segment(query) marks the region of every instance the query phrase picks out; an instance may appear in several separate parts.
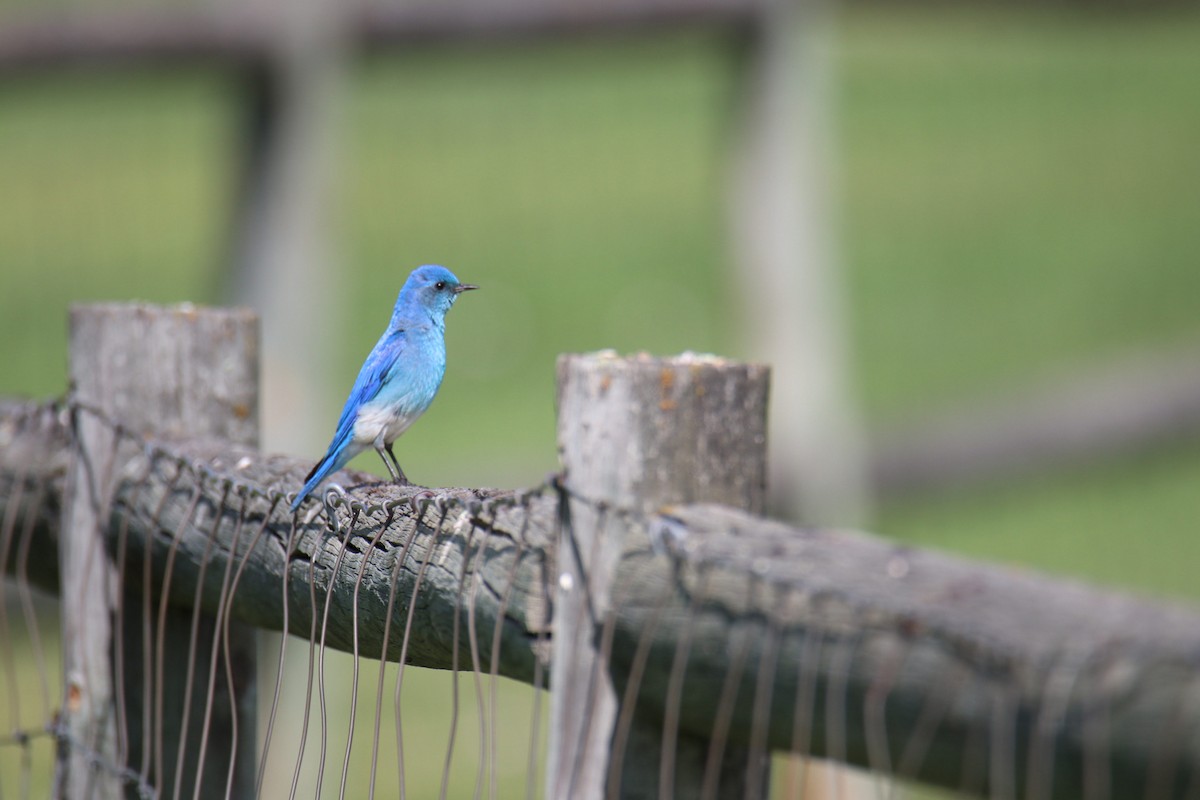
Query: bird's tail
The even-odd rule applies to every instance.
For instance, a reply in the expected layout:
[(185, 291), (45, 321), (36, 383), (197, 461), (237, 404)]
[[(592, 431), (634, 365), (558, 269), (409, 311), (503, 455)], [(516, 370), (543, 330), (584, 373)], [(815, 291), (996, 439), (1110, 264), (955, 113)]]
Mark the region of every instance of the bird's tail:
[(304, 485), (291, 504), (291, 510), (295, 511), (306, 497), (310, 495), (317, 487), (323, 481), (331, 474), (340, 469), (356, 455), (359, 450), (352, 446), (353, 438), (349, 430), (342, 435), (335, 438), (325, 456), (317, 463), (306, 477)]

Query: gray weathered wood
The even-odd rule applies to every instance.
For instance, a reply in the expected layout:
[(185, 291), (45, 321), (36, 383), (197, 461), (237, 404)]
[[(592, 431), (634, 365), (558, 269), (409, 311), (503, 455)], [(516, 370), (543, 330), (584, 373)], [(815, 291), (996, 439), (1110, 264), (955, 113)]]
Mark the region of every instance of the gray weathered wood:
[[(561, 356), (558, 366), (558, 445), (570, 496), (558, 543), (559, 575), (554, 618), (555, 629), (547, 787), (550, 798), (653, 797), (700, 797), (705, 785), (708, 739), (667, 731), (664, 744), (664, 719), (638, 716), (631, 707), (630, 733), (618, 729), (617, 716), (622, 709), (623, 676), (611, 672), (603, 634), (605, 622), (620, 612), (609, 594), (627, 544), (619, 514), (647, 514), (666, 504), (711, 501), (760, 512), (764, 504), (766, 475), (766, 408), (769, 370), (762, 366), (736, 364), (706, 355), (661, 359), (643, 355), (626, 358), (607, 353)], [(747, 750), (731, 748), (719, 782), (707, 787), (721, 797), (759, 796), (746, 787), (748, 779), (764, 790), (765, 760), (751, 764)], [(659, 770), (665, 759), (673, 759), (674, 770)], [(628, 747), (622, 740), (629, 734), (636, 746)]]
[[(90, 421), (81, 420), (77, 430), (79, 453), (69, 467), (68, 492), (63, 511), (63, 542), (57, 553), (60, 560), (64, 681), (62, 724), (70, 743), (60, 750), (57, 795), (68, 800), (83, 800), (91, 795), (104, 800), (118, 800), (124, 793), (118, 776), (92, 768), (91, 752), (114, 764), (122, 761), (117, 734), (115, 680), (109, 655), (113, 644), (113, 619), (117, 612), (117, 571), (106, 551), (100, 499), (108, 493), (110, 480), (109, 455), (115, 448), (116, 434)], [(88, 351), (91, 342), (80, 325), (71, 326), (71, 381), (78, 390), (99, 397), (111, 391), (97, 351)]]
[[(182, 307), (165, 308), (122, 304), (75, 307), (71, 314), (71, 375), (79, 436), (77, 456), (72, 462), (61, 555), (67, 702), (65, 722), (75, 744), (98, 751), (113, 762), (149, 772), (151, 782), (167, 793), (180, 781), (189, 789), (202, 780), (201, 797), (225, 797), (228, 775), (238, 793), (247, 791), (254, 773), (255, 637), (253, 629), (231, 625), (228, 638), (231, 658), (238, 666), (236, 698), (222, 679), (214, 681), (215, 701), (205, 737), (205, 701), (210, 667), (220, 667), (213, 652), (218, 620), (160, 600), (117, 584), (118, 569), (102, 536), (108, 520), (98, 519), (115, 487), (124, 443), (104, 418), (117, 420), (140, 435), (220, 437), (234, 444), (256, 445), (258, 422), (258, 320), (251, 312)], [(89, 797), (92, 778), (81, 751), (70, 747), (67, 797)], [(150, 674), (144, 674), (142, 623), (153, 618), (166, 627), (152, 639), (157, 659)], [(119, 796), (115, 783), (101, 770), (102, 797)], [(152, 766), (142, 764), (144, 744), (152, 743)], [(206, 755), (198, 778), (197, 765), (201, 748)], [(142, 562), (125, 561), (127, 572)], [(147, 731), (142, 722), (155, 720)]]
[[(756, 726), (752, 702), (739, 703), (729, 722), (729, 742), (749, 746), (757, 730), (768, 749), (804, 751), (975, 794), (1011, 786), (1024, 797), (1189, 798), (1200, 780), (1200, 611), (1029, 572), (901, 546), (867, 534), (786, 526), (722, 507), (690, 505), (647, 518), (613, 517), (626, 539), (612, 590), (616, 615), (612, 651), (617, 674), (625, 674), (646, 630), (653, 634), (641, 685), (641, 702), (662, 703), (683, 632), (692, 630), (679, 734), (703, 739), (712, 732), (715, 702), (736, 653), (746, 656), (738, 697), (754, 698), (762, 654), (775, 650), (769, 716)], [(308, 636), (310, 583), (320, 603), (332, 587), (327, 645), (350, 651), (356, 576), (360, 575), (357, 652), (398, 658), (415, 574), (428, 561), (407, 656), (410, 664), (446, 669), (452, 664), (452, 620), (462, 610), (458, 574), (468, 543), (485, 548), (475, 563), (483, 580), (475, 602), (483, 669), (487, 669), (496, 621), (501, 639), (498, 673), (531, 683), (536, 663), (546, 664), (544, 565), (556, 563), (555, 500), (541, 494), (524, 503), (495, 490), (437, 490), (447, 509), (426, 508), (420, 523), (406, 500), (420, 496), (420, 488), (388, 486), (363, 473), (343, 472), (337, 478), (360, 503), (396, 503), (393, 517), (374, 510), (350, 534), (332, 535), (321, 519), (293, 526), (281, 493), (295, 490), (311, 463), (212, 441), (167, 444), (144, 481), (140, 450), (119, 465), (117, 507), (106, 532), (114, 539), (127, 512), (132, 560), (149, 543), (159, 577), (171, 538), (180, 538), (171, 595), (181, 604), (192, 603), (206, 540), (214, 541), (199, 600), (207, 610), (222, 604), (221, 576), (231, 552), (243, 572), (230, 608), (235, 618), (274, 631), (284, 628), (283, 575), (287, 574), (288, 631)], [(0, 518), (7, 514), (18, 478), (45, 488), (45, 505), (60, 503), (63, 480), (56, 417), (24, 408), (0, 420)], [(280, 499), (249, 493), (243, 530), (257, 533), (232, 546), (238, 509), (220, 498), (224, 479)], [(33, 532), (44, 551), (57, 547), (57, 521), (42, 514)], [(655, 552), (645, 523), (675, 545), (679, 566)], [(796, 700), (810, 696), (809, 721), (798, 740), (792, 730)], [(382, 633), (393, 576), (397, 587), (391, 639), (383, 649)], [(180, 526), (193, 494), (202, 512)], [(197, 467), (174, 481), (176, 458)], [(471, 664), (469, 647), (459, 641), (459, 665)], [(350, 512), (337, 509), (344, 530)]]

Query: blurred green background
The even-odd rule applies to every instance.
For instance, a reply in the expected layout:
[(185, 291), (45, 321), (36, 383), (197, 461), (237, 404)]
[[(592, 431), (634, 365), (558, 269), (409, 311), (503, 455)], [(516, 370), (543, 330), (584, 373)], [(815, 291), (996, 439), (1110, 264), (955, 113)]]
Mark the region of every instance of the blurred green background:
[[(1147, 12), (908, 4), (842, 8), (834, 35), (837, 218), (852, 329), (853, 373), (871, 430), (887, 429), (1132, 351), (1200, 340), (1200, 12), (1185, 7)], [(554, 467), (553, 363), (560, 352), (604, 348), (670, 353), (687, 349), (743, 355), (724, 228), (725, 163), (736, 78), (727, 38), (711, 32), (515, 46), (417, 48), (354, 62), (338, 153), (339, 277), (352, 310), (329, 332), (339, 357), (319, 367), (329, 379), (312, 388), (337, 409), (412, 265), (440, 261), (485, 290), (465, 297), (448, 320), (449, 368), (439, 401), (398, 447), (405, 468), (425, 484), (536, 484)], [(64, 391), (67, 305), (96, 300), (220, 303), (240, 119), (229, 74), (183, 70), (68, 70), (0, 78), (0, 395), (55, 395)], [(1155, 594), (1200, 599), (1200, 448), (1194, 440), (1152, 455), (881, 505), (872, 528), (896, 539), (1066, 573)], [(429, 763), (441, 763), (445, 738), (422, 736)]]

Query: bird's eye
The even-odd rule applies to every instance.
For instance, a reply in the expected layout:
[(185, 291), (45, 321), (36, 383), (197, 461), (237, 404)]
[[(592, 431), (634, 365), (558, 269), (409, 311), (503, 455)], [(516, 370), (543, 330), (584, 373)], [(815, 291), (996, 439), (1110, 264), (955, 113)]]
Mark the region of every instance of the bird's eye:
[(435, 285), (435, 289), (440, 291), (446, 288), (446, 281), (438, 281)]

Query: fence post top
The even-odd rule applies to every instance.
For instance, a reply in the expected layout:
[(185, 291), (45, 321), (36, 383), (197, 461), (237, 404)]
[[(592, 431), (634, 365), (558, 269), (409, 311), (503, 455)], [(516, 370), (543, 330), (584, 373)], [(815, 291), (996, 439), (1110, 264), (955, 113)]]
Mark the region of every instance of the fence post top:
[(558, 355), (558, 369), (562, 370), (573, 364), (584, 366), (608, 366), (633, 369), (642, 368), (680, 367), (695, 368), (742, 368), (750, 370), (770, 370), (768, 365), (755, 362), (744, 362), (711, 353), (700, 353), (692, 351), (685, 351), (676, 355), (659, 356), (643, 351), (623, 355), (612, 349), (605, 349), (582, 353), (566, 353)]
[(212, 306), (185, 301), (173, 304), (156, 304), (140, 301), (104, 301), (100, 302), (74, 303), (69, 306), (69, 313), (72, 320), (80, 316), (105, 315), (129, 315), (151, 317), (168, 317), (225, 319), (257, 321), (258, 313), (253, 308)]

